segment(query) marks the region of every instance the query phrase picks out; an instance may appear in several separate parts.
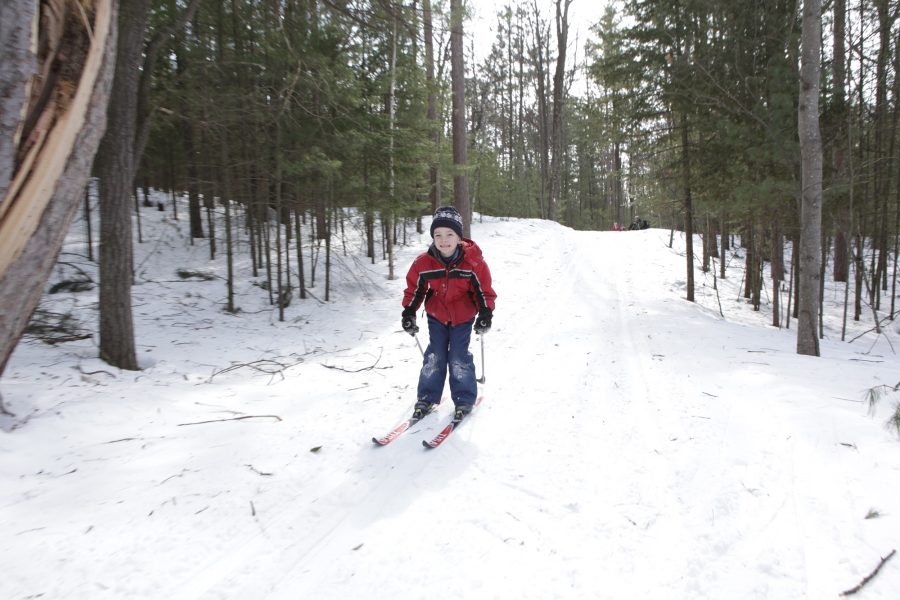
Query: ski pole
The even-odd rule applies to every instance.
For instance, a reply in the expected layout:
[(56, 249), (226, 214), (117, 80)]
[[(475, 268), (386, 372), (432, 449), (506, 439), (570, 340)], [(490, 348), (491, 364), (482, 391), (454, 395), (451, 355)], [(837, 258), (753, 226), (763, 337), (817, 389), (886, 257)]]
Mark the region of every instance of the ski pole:
[(424, 358), (424, 351), (418, 338), (416, 334), (413, 334), (413, 338), (414, 337), (421, 354)]
[(484, 384), (486, 380), (485, 375), (485, 370), (484, 363), (485, 365), (484, 350), (484, 334), (480, 335), (481, 345), (481, 353), (482, 371), (482, 375), (478, 380), (477, 378), (478, 383)]

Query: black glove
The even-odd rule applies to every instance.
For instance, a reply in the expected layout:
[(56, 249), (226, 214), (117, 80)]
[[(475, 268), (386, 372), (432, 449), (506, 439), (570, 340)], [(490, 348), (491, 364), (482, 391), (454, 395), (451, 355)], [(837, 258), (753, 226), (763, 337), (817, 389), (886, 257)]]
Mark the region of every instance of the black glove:
[(485, 308), (480, 311), (475, 321), (474, 328), (475, 333), (481, 335), (485, 334), (490, 330), (492, 321), (492, 310), (488, 308)]
[(415, 309), (408, 308), (403, 311), (401, 323), (403, 330), (413, 336), (420, 330), (416, 323), (416, 318)]

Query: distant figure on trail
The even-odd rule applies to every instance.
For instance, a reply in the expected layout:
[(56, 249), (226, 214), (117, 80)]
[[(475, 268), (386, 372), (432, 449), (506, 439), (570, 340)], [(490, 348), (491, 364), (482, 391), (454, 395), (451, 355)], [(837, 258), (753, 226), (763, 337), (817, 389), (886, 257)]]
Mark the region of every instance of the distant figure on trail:
[(441, 399), (448, 370), (451, 396), (455, 405), (454, 420), (460, 420), (472, 410), (477, 396), (477, 385), (474, 362), (469, 346), (473, 325), (476, 334), (483, 335), (490, 330), (496, 295), (492, 287), (491, 273), (479, 247), (474, 241), (463, 237), (463, 222), (460, 214), (453, 206), (443, 206), (435, 212), (430, 230), (434, 243), (414, 260), (406, 276), (407, 286), (403, 295), (402, 328), (413, 337), (419, 329), (416, 323), (416, 312), (424, 302), (429, 334), (429, 344), (425, 352), (417, 389), (417, 400), (412, 418), (420, 418), (435, 408)]
[(642, 219), (637, 215), (630, 225), (628, 229), (631, 230), (638, 230), (649, 229), (650, 225), (648, 221)]

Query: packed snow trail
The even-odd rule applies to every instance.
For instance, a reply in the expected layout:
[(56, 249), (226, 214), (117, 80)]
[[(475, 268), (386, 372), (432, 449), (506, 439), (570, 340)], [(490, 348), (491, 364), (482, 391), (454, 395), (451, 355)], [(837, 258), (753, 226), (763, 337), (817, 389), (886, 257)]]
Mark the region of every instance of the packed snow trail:
[[(795, 488), (791, 415), (779, 414), (780, 406), (765, 407), (764, 389), (754, 385), (755, 361), (727, 339), (708, 339), (703, 332), (715, 317), (681, 300), (677, 281), (661, 293), (663, 282), (647, 274), (682, 271), (681, 258), (664, 247), (664, 235), (657, 231), (600, 234), (541, 228), (524, 221), (500, 228), (481, 242), (493, 271), (499, 298), (494, 330), (486, 337), (487, 403), (469, 425), (436, 453), (423, 454), (417, 443), (431, 436), (439, 418), (426, 423), (388, 448), (373, 450), (367, 442), (375, 423), (356, 430), (360, 450), (342, 472), (298, 484), (299, 503), (284, 508), (288, 516), (248, 543), (241, 542), (240, 561), (225, 569), (216, 561), (213, 570), (226, 576), (208, 589), (187, 586), (185, 598), (201, 597), (348, 598), (375, 592), (396, 597), (537, 598), (658, 598), (818, 598), (835, 589), (839, 582), (810, 581), (804, 575), (818, 550), (804, 540), (802, 496)], [(702, 366), (705, 352), (734, 353), (734, 370), (710, 373)], [(741, 416), (755, 405), (775, 411), (765, 430), (752, 430), (760, 421)], [(513, 252), (492, 252), (492, 237), (516, 236)], [(681, 319), (696, 322), (697, 338), (683, 339), (683, 329), (666, 326)], [(385, 404), (379, 427), (390, 422), (395, 412)], [(641, 263), (647, 256), (666, 264), (652, 266)], [(754, 456), (732, 455), (754, 447)]]
[[(485, 337), (485, 403), (440, 448), (425, 451), (420, 441), (433, 437), (453, 409), (449, 402), (385, 448), (370, 442), (412, 410), (421, 353), (399, 324), (403, 280), (384, 281), (385, 267), (337, 255), (338, 273), (353, 272), (352, 286), (336, 289), (333, 303), (301, 303), (281, 325), (250, 282), (239, 297), (247, 312), (210, 319), (218, 292), (200, 281), (169, 286), (172, 265), (188, 264), (176, 237), (139, 262), (147, 276), (135, 290), (140, 339), (156, 362), (139, 374), (116, 374), (94, 360), (90, 341), (50, 352), (30, 345), (10, 368), (12, 407), (36, 405), (28, 427), (0, 440), (0, 522), (11, 597), (222, 599), (472, 598), (694, 600), (717, 599), (820, 600), (858, 583), (900, 539), (896, 502), (900, 457), (896, 438), (866, 413), (859, 396), (869, 386), (896, 381), (896, 358), (860, 357), (858, 347), (825, 340), (822, 359), (796, 356), (793, 332), (766, 327), (764, 319), (722, 319), (715, 307), (744, 316), (734, 280), (719, 281), (720, 300), (698, 270), (697, 304), (684, 301), (684, 257), (668, 246), (668, 231), (576, 232), (546, 221), (485, 219), (472, 227), (491, 267), (498, 296), (493, 330)], [(892, 600), (900, 584), (896, 560), (865, 588), (867, 600)], [(294, 365), (273, 378), (224, 367), (271, 357)], [(427, 243), (427, 233), (396, 256), (400, 272)], [(250, 414), (280, 417), (242, 421), (215, 419)], [(480, 373), (480, 344), (471, 344)]]

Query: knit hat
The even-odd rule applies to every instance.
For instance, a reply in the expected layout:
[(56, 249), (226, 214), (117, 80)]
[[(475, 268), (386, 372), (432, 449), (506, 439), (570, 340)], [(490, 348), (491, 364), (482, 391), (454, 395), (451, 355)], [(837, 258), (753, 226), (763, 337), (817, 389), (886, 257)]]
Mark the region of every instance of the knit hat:
[(435, 212), (430, 229), (430, 233), (433, 239), (435, 228), (440, 227), (446, 227), (451, 229), (461, 238), (463, 238), (463, 224), (461, 215), (455, 207), (451, 206), (442, 206)]

